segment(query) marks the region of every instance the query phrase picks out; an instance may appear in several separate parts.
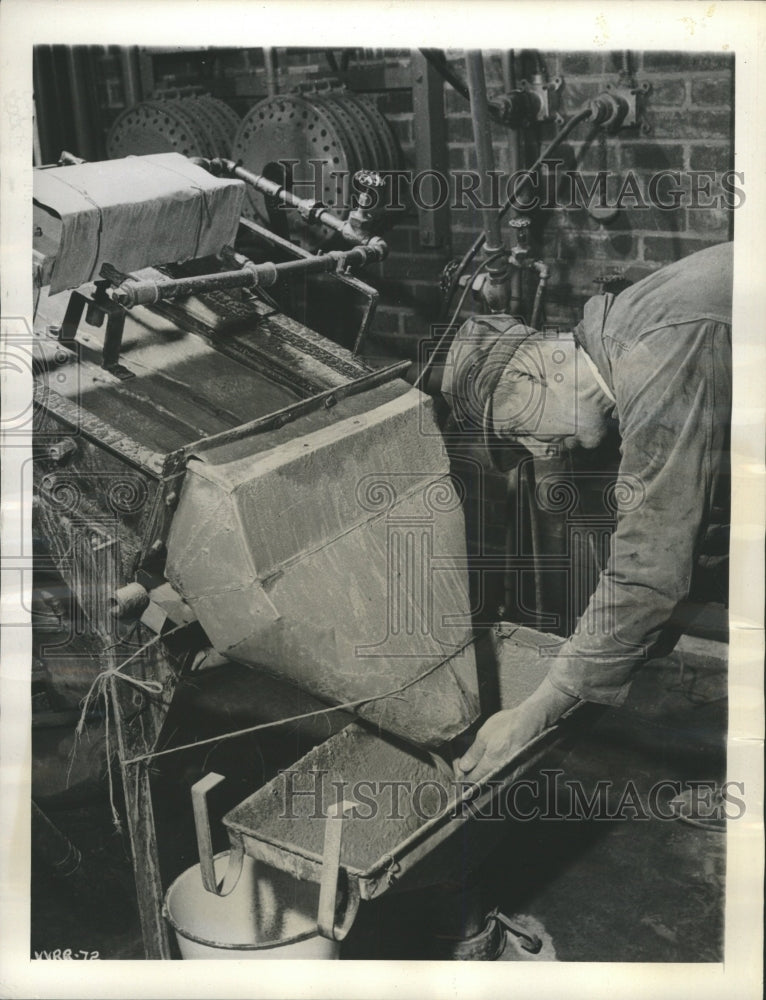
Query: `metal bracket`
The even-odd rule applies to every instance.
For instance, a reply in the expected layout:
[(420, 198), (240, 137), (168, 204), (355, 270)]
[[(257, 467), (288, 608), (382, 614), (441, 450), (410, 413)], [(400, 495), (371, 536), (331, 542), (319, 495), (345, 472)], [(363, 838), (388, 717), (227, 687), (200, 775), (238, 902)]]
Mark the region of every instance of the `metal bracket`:
[(548, 121), (557, 116), (559, 111), (559, 93), (563, 85), (563, 78), (557, 77), (547, 83), (539, 73), (530, 80), (522, 79), (519, 83), (520, 90), (526, 98), (528, 120), (540, 122)]
[(134, 373), (119, 363), (124, 327), (125, 311), (106, 294), (106, 288), (111, 282), (110, 277), (95, 281), (96, 289), (94, 295), (90, 297), (77, 290), (71, 292), (62, 325), (59, 330), (58, 341), (61, 346), (78, 354), (77, 334), (83, 313), (86, 309), (86, 322), (100, 328), (106, 316), (107, 322), (102, 351), (102, 368), (121, 380), (127, 380), (135, 377)]
[(593, 110), (592, 121), (608, 131), (615, 132), (622, 128), (640, 126), (642, 132), (648, 132), (648, 126), (641, 116), (640, 98), (646, 96), (651, 89), (651, 85), (647, 81), (637, 85), (631, 77), (621, 74), (617, 83), (608, 82), (603, 91), (591, 103)]

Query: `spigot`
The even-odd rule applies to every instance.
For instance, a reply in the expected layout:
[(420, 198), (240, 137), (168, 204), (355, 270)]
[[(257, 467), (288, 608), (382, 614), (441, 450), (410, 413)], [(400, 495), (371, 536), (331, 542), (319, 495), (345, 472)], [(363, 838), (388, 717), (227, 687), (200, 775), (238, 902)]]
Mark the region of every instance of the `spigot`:
[(510, 227), (515, 231), (517, 243), (517, 246), (526, 248), (528, 245), (528, 234), (530, 226), (530, 220), (526, 218), (514, 218), (509, 223)]
[(367, 170), (361, 170), (354, 173), (352, 181), (354, 188), (357, 192), (355, 208), (350, 213), (346, 224), (350, 235), (368, 238), (374, 230), (375, 218), (374, 210), (378, 207), (380, 200), (379, 190), (385, 186), (385, 180), (381, 174), (375, 171)]
[(511, 258), (513, 263), (517, 266), (523, 266), (528, 257), (530, 252), (529, 245), (529, 234), (530, 220), (525, 218), (516, 218), (510, 221), (510, 228), (514, 231), (516, 239), (516, 243), (511, 249)]

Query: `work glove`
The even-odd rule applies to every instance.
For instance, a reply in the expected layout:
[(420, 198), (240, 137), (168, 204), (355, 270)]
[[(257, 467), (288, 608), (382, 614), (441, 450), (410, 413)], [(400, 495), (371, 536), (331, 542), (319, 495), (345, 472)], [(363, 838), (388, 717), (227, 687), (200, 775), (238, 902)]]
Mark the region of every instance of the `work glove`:
[(577, 703), (578, 699), (556, 688), (546, 677), (536, 690), (516, 708), (501, 711), (491, 716), (480, 728), (471, 747), (457, 762), (457, 772), (460, 777), (464, 776), (474, 782), (478, 782), (489, 773), (507, 764), (528, 744), (543, 732), (555, 724), (562, 715)]

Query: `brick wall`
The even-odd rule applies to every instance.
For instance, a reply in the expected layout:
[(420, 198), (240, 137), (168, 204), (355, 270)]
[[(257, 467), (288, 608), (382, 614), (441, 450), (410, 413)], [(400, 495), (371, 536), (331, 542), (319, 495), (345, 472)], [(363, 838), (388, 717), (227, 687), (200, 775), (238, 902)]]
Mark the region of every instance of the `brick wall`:
[[(610, 136), (584, 122), (555, 153), (565, 171), (577, 171), (589, 188), (600, 170), (609, 173), (609, 196), (614, 197), (629, 171), (645, 186), (654, 171), (681, 170), (688, 186), (691, 171), (724, 171), (732, 167), (732, 118), (734, 59), (725, 53), (632, 52), (629, 66), (637, 82), (651, 85), (645, 103), (647, 132), (629, 128)], [(681, 206), (672, 210), (634, 207), (629, 200), (613, 219), (595, 218), (583, 208), (541, 209), (530, 213), (532, 250), (552, 268), (545, 319), (562, 324), (576, 321), (584, 300), (597, 289), (593, 280), (610, 269), (621, 267), (632, 281), (664, 263), (732, 236), (733, 212), (727, 209)], [(391, 251), (388, 261), (367, 275), (382, 293), (375, 328), (379, 348), (390, 353), (414, 356), (418, 339), (426, 336), (439, 311), (438, 279), (448, 259), (462, 254), (482, 228), (476, 209), (451, 210), (446, 245), (434, 250), (422, 244), (417, 211), (410, 205), (387, 236)], [(243, 116), (266, 92), (263, 52), (258, 49), (167, 49), (140, 51), (141, 85), (147, 97), (153, 87), (199, 84), (230, 103)], [(416, 171), (411, 55), (409, 50), (356, 50), (348, 64), (347, 85), (374, 98), (397, 134), (406, 169)], [(560, 111), (566, 117), (602, 91), (607, 83), (616, 83), (625, 58), (624, 52), (523, 52), (515, 60), (517, 81), (544, 67), (549, 79), (561, 76)], [(472, 125), (467, 101), (446, 84), (442, 88), (446, 130), (446, 162), (448, 171), (469, 171), (476, 167)], [(95, 132), (103, 136), (126, 99), (117, 48), (93, 50), (94, 115), (100, 119)], [(302, 81), (332, 74), (324, 49), (278, 49), (276, 55), (279, 89), (288, 91)], [(551, 139), (558, 125), (547, 123), (523, 129), (521, 165), (529, 165)], [(493, 145), (502, 188), (510, 170), (513, 132), (493, 124)], [(489, 95), (503, 90), (500, 54), (484, 54)], [(76, 148), (76, 135), (56, 135), (47, 159), (55, 158), (61, 148)], [(464, 52), (448, 52), (451, 67), (465, 80)], [(69, 91), (62, 84), (61, 100), (65, 110)]]
[[(734, 76), (734, 56), (713, 53), (631, 52), (629, 66), (637, 82), (651, 85), (645, 104), (646, 132), (631, 128), (610, 135), (584, 122), (555, 153), (563, 171), (577, 171), (590, 189), (599, 171), (607, 171), (610, 197), (614, 198), (629, 171), (645, 186), (657, 170), (681, 171), (688, 187), (691, 171), (725, 171), (733, 167), (732, 115)], [(637, 207), (628, 199), (613, 219), (595, 218), (583, 208), (541, 209), (530, 213), (532, 251), (551, 266), (545, 319), (569, 325), (578, 319), (584, 299), (597, 290), (594, 279), (618, 267), (629, 281), (704, 246), (732, 237), (733, 212), (726, 209), (682, 206), (672, 210)], [(451, 211), (446, 245), (434, 250), (422, 244), (417, 211), (410, 205), (387, 236), (392, 253), (383, 265), (366, 273), (382, 294), (374, 330), (380, 351), (412, 357), (440, 311), (439, 278), (446, 261), (462, 254), (482, 228), (479, 213), (470, 207)], [(204, 50), (164, 50), (141, 56), (143, 86), (199, 83), (229, 102), (242, 116), (266, 93), (263, 54), (259, 49)], [(416, 171), (411, 52), (406, 50), (357, 50), (348, 63), (348, 86), (374, 98), (390, 123), (402, 149), (405, 169)], [(517, 82), (543, 67), (550, 80), (561, 76), (560, 111), (566, 118), (610, 84), (616, 83), (625, 58), (623, 52), (565, 52), (518, 53), (515, 64)], [(472, 125), (467, 101), (447, 84), (443, 85), (447, 170), (468, 171), (476, 168)], [(280, 90), (331, 72), (324, 49), (278, 49), (276, 55)], [(522, 130), (521, 167), (530, 165), (559, 127), (547, 122)], [(492, 125), (493, 145), (503, 190), (511, 167), (513, 132), (501, 126)], [(484, 53), (489, 95), (503, 91), (500, 53)], [(120, 107), (110, 99), (101, 101), (104, 131)], [(451, 67), (465, 80), (464, 52), (448, 52)], [(116, 50), (110, 50), (115, 75), (119, 74)]]
[[(624, 129), (614, 136), (582, 123), (554, 156), (563, 162), (562, 171), (578, 171), (590, 189), (599, 170), (609, 172), (609, 197), (615, 199), (628, 171), (634, 174), (644, 194), (651, 175), (660, 170), (682, 171), (685, 190), (691, 183), (687, 171), (723, 171), (733, 168), (732, 111), (734, 74), (733, 58), (722, 54), (631, 53), (631, 69), (636, 80), (652, 86), (644, 102), (646, 130)], [(680, 206), (672, 210), (637, 206), (626, 193), (622, 208), (613, 219), (599, 221), (582, 208), (543, 209), (530, 213), (533, 251), (552, 267), (546, 317), (551, 322), (572, 323), (578, 320), (583, 302), (599, 289), (593, 280), (614, 269), (622, 270), (627, 280), (635, 281), (651, 270), (701, 248), (732, 237), (733, 212), (724, 207), (706, 208), (703, 178), (698, 207)], [(412, 353), (414, 339), (427, 335), (429, 324), (437, 317), (437, 280), (450, 256), (461, 255), (481, 229), (480, 219), (474, 210), (451, 211), (451, 247), (434, 251), (421, 245), (416, 212), (411, 211), (399, 223), (389, 240), (392, 252), (376, 282), (383, 296), (376, 327), (380, 342), (401, 353)], [(549, 77), (562, 76), (561, 111), (566, 117), (618, 78), (623, 53), (549, 52), (541, 54)], [(453, 170), (472, 170), (477, 166), (468, 103), (446, 84), (444, 94), (449, 164)], [(407, 167), (414, 169), (415, 142), (411, 92), (390, 90), (376, 96), (398, 136)], [(557, 126), (548, 122), (524, 131), (525, 163), (530, 164), (555, 133)], [(492, 125), (497, 170), (509, 171), (512, 138), (508, 129)], [(499, 57), (490, 54), (485, 61), (489, 92), (502, 89)], [(457, 53), (450, 62), (464, 75), (463, 57)], [(671, 200), (664, 186), (658, 190), (663, 201)]]

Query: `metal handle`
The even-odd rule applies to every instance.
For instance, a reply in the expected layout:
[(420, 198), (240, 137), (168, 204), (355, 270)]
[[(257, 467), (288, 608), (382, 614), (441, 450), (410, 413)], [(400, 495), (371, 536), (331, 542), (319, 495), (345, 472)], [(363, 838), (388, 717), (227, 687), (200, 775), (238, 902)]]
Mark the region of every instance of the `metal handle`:
[(226, 896), (236, 887), (243, 867), (244, 847), (242, 841), (232, 842), (227, 870), (219, 884), (216, 877), (207, 796), (210, 791), (225, 779), (222, 775), (211, 772), (195, 783), (191, 789), (191, 793), (195, 827), (203, 886), (207, 891), (220, 896)]
[(325, 826), (322, 873), (321, 877), (318, 909), (317, 926), (320, 935), (330, 940), (340, 941), (347, 935), (356, 916), (360, 902), (358, 886), (354, 879), (348, 878), (348, 895), (343, 919), (339, 925), (335, 924), (344, 814), (355, 809), (355, 803), (345, 800), (329, 808)]

